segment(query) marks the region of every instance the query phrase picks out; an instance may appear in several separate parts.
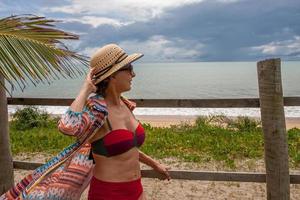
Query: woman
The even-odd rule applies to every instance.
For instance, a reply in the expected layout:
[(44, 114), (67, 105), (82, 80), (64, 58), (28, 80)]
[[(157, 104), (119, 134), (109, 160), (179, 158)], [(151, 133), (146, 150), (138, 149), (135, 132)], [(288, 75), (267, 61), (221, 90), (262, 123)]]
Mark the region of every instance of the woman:
[[(143, 144), (145, 137), (145, 132), (141, 124), (135, 118), (132, 112), (135, 106), (134, 103), (122, 97), (122, 93), (131, 90), (131, 82), (135, 75), (131, 63), (144, 55), (136, 53), (131, 55), (127, 55), (124, 50), (114, 44), (110, 44), (101, 48), (91, 57), (90, 70), (77, 97), (71, 105), (68, 112), (68, 116), (61, 120), (59, 125), (59, 129), (66, 134), (77, 135), (78, 138), (84, 138), (84, 133), (96, 124), (99, 128), (94, 135), (89, 140), (91, 144), (91, 158), (93, 158), (95, 164), (93, 172), (93, 176), (90, 184), (89, 197), (90, 200), (102, 199), (117, 200), (141, 200), (146, 199), (141, 183), (141, 174), (139, 161), (151, 167), (158, 172), (164, 175), (169, 181), (170, 177), (167, 168), (137, 149)], [(67, 126), (70, 121), (71, 116), (77, 116), (81, 116), (80, 121), (72, 120), (73, 127)], [(96, 92), (94, 96), (89, 95)]]

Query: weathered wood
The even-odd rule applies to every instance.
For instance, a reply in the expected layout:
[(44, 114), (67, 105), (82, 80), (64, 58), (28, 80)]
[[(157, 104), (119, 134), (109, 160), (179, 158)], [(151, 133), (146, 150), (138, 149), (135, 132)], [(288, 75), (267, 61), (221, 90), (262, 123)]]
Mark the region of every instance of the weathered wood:
[(6, 92), (3, 86), (5, 84), (4, 77), (3, 77), (0, 72), (0, 161), (1, 165), (0, 176), (0, 196), (10, 188), (14, 185), (13, 178), (13, 170), (12, 155), (10, 149), (9, 137), (8, 124), (8, 114), (7, 103)]
[(55, 98), (7, 98), (8, 104), (11, 105), (37, 105), (54, 106), (68, 106), (75, 100), (73, 99), (67, 98), (63, 99)]
[[(138, 107), (188, 107), (218, 108), (237, 107), (235, 108), (241, 107), (239, 108), (246, 107), (258, 107), (260, 106), (258, 98), (242, 98), (238, 99), (131, 99), (137, 103)], [(58, 106), (69, 106), (74, 99), (41, 98), (7, 98), (8, 104), (13, 105), (37, 105)], [(300, 106), (300, 97), (284, 97), (284, 106)]]
[(44, 163), (29, 162), (23, 161), (13, 161), (13, 165), (14, 169), (30, 170), (33, 170), (43, 165)]
[[(211, 181), (221, 181), (242, 182), (255, 182), (264, 183), (266, 179), (266, 178), (265, 174), (261, 173), (236, 172), (224, 172), (202, 171), (191, 171), (179, 170), (175, 171), (171, 170), (169, 172), (172, 179), (192, 180)], [(156, 172), (152, 170), (142, 170), (142, 175), (143, 177), (152, 178), (162, 178), (162, 176)]]
[(286, 129), (283, 102), (283, 96), (281, 74), (280, 59), (270, 59), (268, 60), (258, 62), (257, 67), (259, 87), (260, 104), (262, 125), (264, 136), (264, 145), (265, 153), (266, 171), (267, 193), (267, 199), (278, 200), (288, 200), (290, 197), (290, 178), (289, 173), (288, 150)]
[(290, 184), (300, 184), (300, 174), (290, 174)]
[(141, 107), (175, 107), (198, 108), (202, 107), (207, 108), (216, 108), (237, 107), (259, 107), (259, 100), (254, 98), (250, 98), (246, 99), (138, 99), (134, 100), (140, 108)]
[(300, 97), (283, 97), (284, 102), (284, 106), (300, 106)]
[[(194, 171), (178, 170), (174, 171), (174, 170), (169, 171), (169, 172), (173, 180), (174, 179), (191, 180), (214, 181), (222, 181), (245, 182), (253, 182), (262, 183), (266, 182), (266, 174), (262, 173), (248, 172), (225, 172), (203, 171)], [(14, 168), (17, 169), (29, 170), (33, 170), (42, 165), (44, 163), (34, 163), (22, 161), (14, 161)], [(152, 170), (142, 170), (142, 176), (146, 178), (162, 178), (162, 176), (156, 172)], [(292, 174), (291, 175), (291, 184), (300, 184), (300, 175)]]

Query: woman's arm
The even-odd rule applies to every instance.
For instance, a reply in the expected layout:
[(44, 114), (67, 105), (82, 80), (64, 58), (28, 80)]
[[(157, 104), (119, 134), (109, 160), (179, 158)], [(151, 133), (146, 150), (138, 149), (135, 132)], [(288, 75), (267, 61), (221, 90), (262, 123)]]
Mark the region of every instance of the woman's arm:
[(139, 151), (139, 161), (149, 166), (154, 169), (159, 163), (153, 159), (152, 158), (141, 151)]
[(97, 88), (96, 87), (93, 83), (91, 78), (92, 76), (93, 71), (91, 70), (90, 70), (81, 88), (79, 93), (75, 99), (70, 106), (70, 109), (75, 112), (80, 112), (82, 111), (86, 101), (88, 97), (91, 93), (96, 91)]
[(167, 167), (161, 164), (152, 158), (141, 151), (139, 151), (139, 161), (149, 166), (159, 173), (163, 175), (165, 178), (166, 179), (170, 180), (171, 178), (168, 171), (169, 169), (169, 167)]
[(91, 79), (92, 74), (93, 70), (90, 70), (83, 84), (79, 93), (65, 114), (63, 115), (58, 124), (59, 131), (67, 135), (75, 136), (79, 139), (85, 135), (86, 131), (90, 129), (95, 122), (98, 122), (98, 124), (102, 124), (99, 122), (102, 121), (107, 114), (106, 108), (103, 107), (97, 115), (97, 118), (95, 115), (96, 113), (91, 112), (86, 106), (87, 99), (90, 94), (96, 90), (96, 86), (93, 83)]

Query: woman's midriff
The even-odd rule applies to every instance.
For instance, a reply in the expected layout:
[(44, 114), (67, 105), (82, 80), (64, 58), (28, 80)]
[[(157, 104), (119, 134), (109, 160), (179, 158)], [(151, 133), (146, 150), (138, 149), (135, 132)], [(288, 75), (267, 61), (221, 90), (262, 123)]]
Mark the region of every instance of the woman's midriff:
[(99, 180), (110, 182), (125, 182), (139, 179), (141, 176), (139, 160), (139, 153), (137, 148), (133, 148), (128, 151), (122, 154), (116, 156), (108, 157), (93, 154), (95, 161), (94, 173), (94, 177), (98, 179)]

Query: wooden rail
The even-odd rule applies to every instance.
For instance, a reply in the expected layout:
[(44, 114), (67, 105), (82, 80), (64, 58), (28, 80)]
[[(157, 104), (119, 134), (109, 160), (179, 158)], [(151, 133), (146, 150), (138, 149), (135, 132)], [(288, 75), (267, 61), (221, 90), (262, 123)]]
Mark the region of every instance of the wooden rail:
[[(137, 103), (138, 107), (162, 107), (201, 108), (225, 108), (260, 107), (259, 98), (242, 98), (238, 99), (131, 99)], [(247, 182), (253, 182), (266, 183), (266, 174), (262, 173), (238, 172), (223, 172), (201, 171), (185, 171), (181, 170), (179, 171), (170, 171), (170, 174), (173, 179), (198, 180), (209, 181), (224, 181)], [(34, 105), (57, 106), (69, 106), (74, 99), (52, 98), (7, 98), (9, 105)], [(14, 161), (14, 168), (19, 169), (29, 170), (33, 170), (42, 165), (42, 163), (34, 163), (19, 161)], [(300, 97), (284, 97), (284, 106), (300, 106)], [(152, 170), (142, 170), (142, 176), (148, 178), (161, 178), (161, 176)], [(290, 174), (290, 184), (300, 184), (300, 175), (296, 174)]]
[[(251, 107), (260, 107), (259, 98), (242, 98), (238, 99), (131, 99), (137, 103), (138, 107), (171, 107), (192, 108), (231, 108), (236, 107), (234, 108)], [(66, 98), (67, 99), (59, 98), (7, 98), (8, 105), (34, 105), (57, 106), (69, 106), (74, 99)], [(300, 106), (300, 97), (284, 97), (284, 106)]]
[[(175, 170), (170, 170), (169, 172), (173, 180), (174, 179), (194, 180), (211, 181), (222, 181), (245, 182), (249, 182), (266, 183), (266, 174), (262, 173), (246, 172), (227, 172), (205, 171), (197, 171)], [(42, 165), (44, 163), (35, 163), (20, 161), (14, 161), (13, 163), (15, 169), (33, 170)], [(152, 170), (142, 170), (142, 176), (146, 178), (162, 178), (162, 176), (156, 172)], [(292, 174), (290, 176), (290, 184), (300, 184), (300, 175)]]

